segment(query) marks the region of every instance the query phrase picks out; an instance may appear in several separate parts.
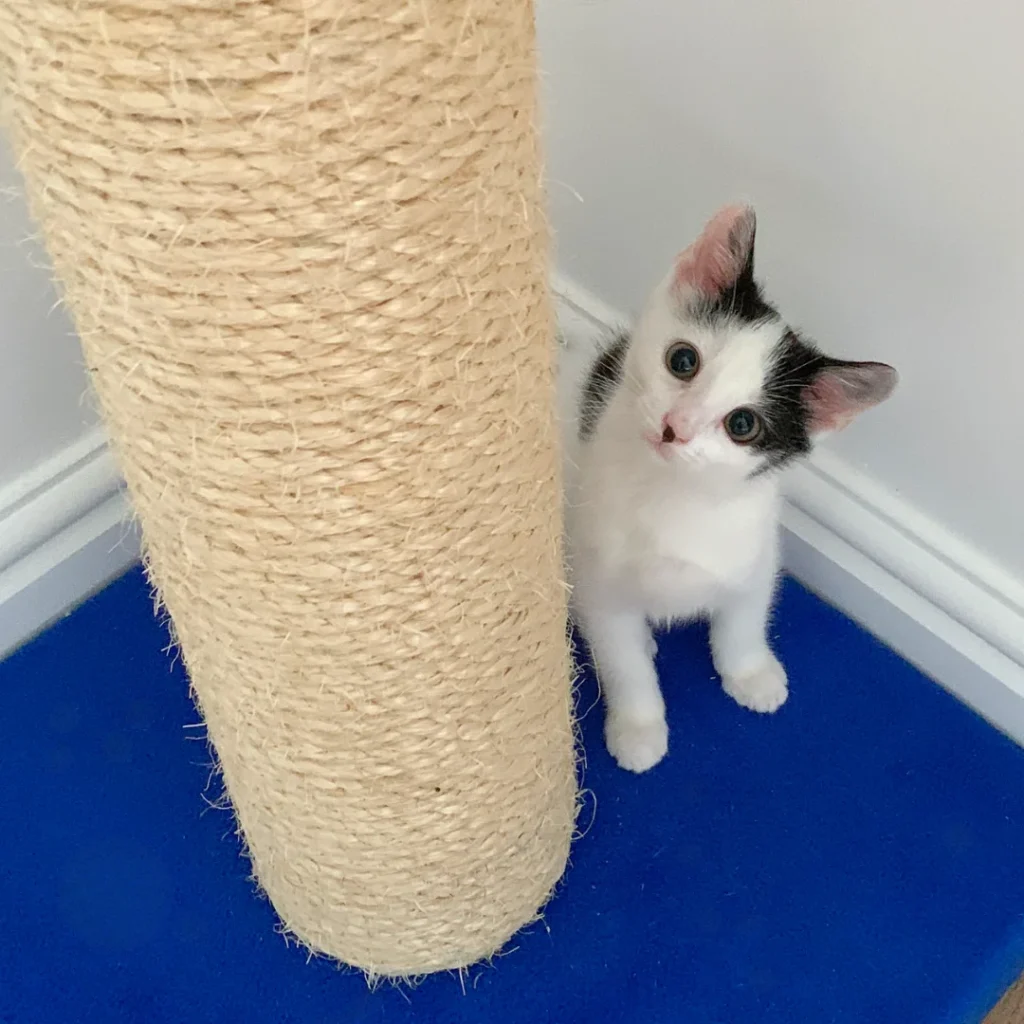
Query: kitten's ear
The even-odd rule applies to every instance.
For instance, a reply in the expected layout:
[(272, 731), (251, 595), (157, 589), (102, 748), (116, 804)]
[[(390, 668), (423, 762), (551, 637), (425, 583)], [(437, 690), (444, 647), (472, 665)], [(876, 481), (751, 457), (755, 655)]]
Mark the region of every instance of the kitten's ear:
[(756, 216), (752, 207), (744, 205), (732, 205), (722, 209), (708, 222), (699, 238), (678, 257), (674, 278), (675, 287), (690, 287), (715, 297), (748, 277), (753, 281)]
[(804, 399), (810, 414), (809, 430), (813, 433), (840, 430), (850, 423), (858, 414), (882, 402), (892, 394), (898, 382), (898, 372), (889, 365), (876, 362), (853, 362), (829, 360), (804, 389)]

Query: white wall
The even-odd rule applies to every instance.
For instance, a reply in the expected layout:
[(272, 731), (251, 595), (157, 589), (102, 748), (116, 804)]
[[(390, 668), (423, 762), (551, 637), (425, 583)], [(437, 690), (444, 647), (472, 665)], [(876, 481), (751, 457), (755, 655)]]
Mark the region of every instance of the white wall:
[(41, 246), (33, 240), (34, 230), (20, 196), (20, 184), (7, 148), (0, 148), (0, 491), (32, 467), (55, 455), (96, 423), (92, 405), (86, 396), (86, 378), (79, 344), (64, 309), (59, 306)]
[(1024, 92), (1024, 8), (1014, 0), (859, 0), (713, 0), (538, 0), (549, 174), (560, 270), (613, 306), (630, 311), (715, 206), (735, 198), (751, 198), (759, 209), (759, 267), (782, 310), (836, 355), (884, 359), (898, 366), (903, 380), (897, 396), (834, 441), (834, 450), (842, 459), (991, 558), (996, 566), (1024, 581)]

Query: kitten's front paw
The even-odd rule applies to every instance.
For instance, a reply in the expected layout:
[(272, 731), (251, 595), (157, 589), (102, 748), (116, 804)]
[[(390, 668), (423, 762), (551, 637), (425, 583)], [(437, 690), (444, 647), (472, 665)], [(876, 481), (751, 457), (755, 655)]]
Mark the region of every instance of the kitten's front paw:
[(621, 715), (612, 714), (607, 717), (605, 727), (605, 737), (608, 750), (623, 769), (639, 773), (646, 771), (658, 763), (666, 755), (668, 742), (668, 729), (664, 718), (651, 721), (638, 722)]
[(772, 713), (778, 710), (787, 699), (788, 693), (786, 672), (780, 662), (769, 652), (767, 660), (760, 668), (746, 675), (737, 677), (723, 677), (723, 688), (739, 705), (761, 713)]
[(646, 651), (649, 658), (652, 662), (655, 660), (658, 650), (657, 642), (653, 634), (648, 637), (646, 644)]

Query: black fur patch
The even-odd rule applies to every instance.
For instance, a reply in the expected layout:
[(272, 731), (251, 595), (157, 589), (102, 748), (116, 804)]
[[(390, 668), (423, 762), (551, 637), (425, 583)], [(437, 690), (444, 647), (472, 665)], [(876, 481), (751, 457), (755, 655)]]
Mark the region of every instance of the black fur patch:
[(592, 436), (600, 416), (612, 393), (621, 383), (625, 358), (630, 339), (628, 332), (619, 332), (604, 349), (593, 365), (583, 387), (580, 404), (579, 435), (582, 440), (586, 440)]
[(758, 470), (759, 474), (779, 467), (810, 452), (812, 445), (810, 433), (810, 411), (804, 397), (804, 391), (822, 369), (837, 363), (824, 355), (810, 343), (802, 339), (793, 330), (788, 330), (777, 346), (772, 356), (763, 390), (763, 397), (756, 407), (763, 420), (763, 434), (751, 446), (766, 457), (767, 462)]

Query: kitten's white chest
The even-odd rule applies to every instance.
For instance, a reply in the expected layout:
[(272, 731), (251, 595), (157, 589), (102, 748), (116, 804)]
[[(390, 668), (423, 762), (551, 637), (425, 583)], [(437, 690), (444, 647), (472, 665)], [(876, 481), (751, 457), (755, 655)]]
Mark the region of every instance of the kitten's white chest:
[(716, 605), (723, 592), (742, 590), (766, 558), (774, 558), (777, 490), (769, 484), (748, 486), (742, 493), (726, 495), (696, 490), (696, 479), (689, 482), (640, 464), (628, 472), (613, 472), (611, 466), (592, 467), (570, 526), (577, 561), (586, 566), (583, 577), (595, 575), (627, 600), (640, 604), (653, 619), (686, 618)]

